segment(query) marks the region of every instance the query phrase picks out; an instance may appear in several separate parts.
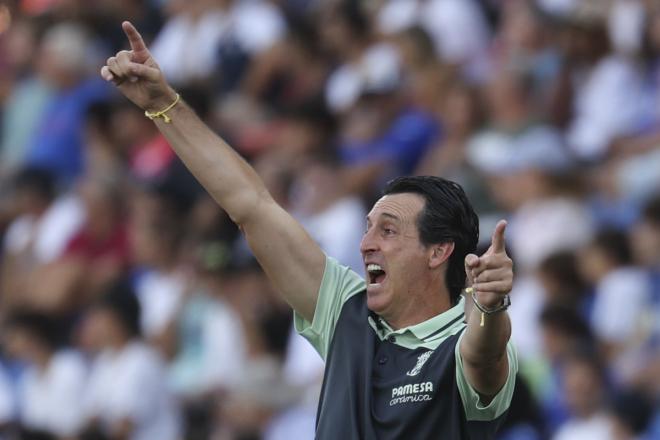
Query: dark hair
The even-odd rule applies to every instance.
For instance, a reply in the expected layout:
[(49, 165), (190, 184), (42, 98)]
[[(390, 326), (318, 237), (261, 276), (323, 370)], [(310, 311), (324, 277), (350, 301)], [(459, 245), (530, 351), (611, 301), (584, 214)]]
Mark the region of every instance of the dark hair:
[(655, 195), (657, 196), (651, 198), (644, 206), (642, 212), (642, 218), (651, 223), (660, 227), (660, 194)]
[(576, 255), (573, 251), (563, 250), (552, 254), (545, 258), (539, 265), (539, 272), (550, 278), (559, 282), (563, 293), (562, 297), (578, 300), (582, 297), (587, 287), (585, 281), (579, 272)]
[(609, 259), (619, 266), (622, 266), (631, 264), (633, 260), (631, 247), (627, 236), (624, 232), (614, 229), (603, 229), (597, 233), (593, 240), (592, 245), (606, 254)]
[(50, 201), (54, 199), (56, 195), (56, 182), (55, 177), (52, 172), (44, 168), (36, 167), (27, 167), (18, 172), (18, 173), (14, 178), (14, 187), (18, 190), (26, 190), (37, 194), (45, 200)]
[(580, 365), (588, 368), (591, 372), (593, 377), (597, 379), (602, 386), (607, 387), (610, 385), (609, 380), (608, 373), (605, 362), (593, 344), (587, 345), (578, 345), (571, 348), (568, 352), (564, 354), (561, 361), (565, 370), (567, 365)]
[(63, 345), (64, 339), (61, 329), (55, 319), (44, 313), (26, 310), (24, 311), (17, 311), (9, 316), (6, 323), (7, 328), (26, 332), (40, 344), (50, 350), (55, 351)]
[(544, 307), (539, 316), (539, 321), (542, 327), (557, 330), (567, 337), (571, 338), (577, 346), (582, 346), (593, 345), (594, 340), (594, 336), (588, 324), (585, 320), (575, 309), (560, 305), (548, 305)]
[(425, 200), (425, 204), (417, 219), (417, 225), (421, 243), (426, 246), (441, 243), (454, 243), (454, 250), (450, 257), (445, 279), (452, 303), (457, 301), (462, 290), (465, 286), (466, 278), (464, 263), (465, 256), (476, 249), (479, 236), (479, 221), (462, 187), (457, 183), (435, 176), (414, 176), (412, 177), (400, 177), (388, 182), (383, 191), (383, 195), (404, 193), (420, 194)]
[(359, 1), (355, 0), (344, 0), (335, 6), (334, 11), (337, 17), (343, 21), (349, 29), (353, 36), (359, 39), (364, 39), (368, 37), (371, 31), (368, 18), (363, 10)]
[(95, 304), (96, 308), (110, 311), (117, 319), (130, 337), (136, 337), (140, 335), (141, 323), (140, 319), (141, 315), (140, 305), (135, 292), (127, 280), (122, 280), (111, 284)]
[(415, 46), (426, 59), (420, 61), (426, 62), (434, 59), (436, 52), (434, 41), (428, 31), (419, 25), (415, 25), (406, 29), (400, 33), (400, 37), (411, 40)]
[(644, 434), (653, 419), (654, 414), (654, 410), (651, 396), (646, 393), (642, 390), (630, 389), (624, 389), (615, 394), (611, 404), (611, 411), (615, 417), (619, 420), (636, 435)]

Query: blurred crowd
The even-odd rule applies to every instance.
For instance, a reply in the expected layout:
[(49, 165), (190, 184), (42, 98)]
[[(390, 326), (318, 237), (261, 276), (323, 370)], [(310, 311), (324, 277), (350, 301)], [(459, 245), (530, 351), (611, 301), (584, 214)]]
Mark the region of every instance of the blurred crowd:
[(660, 2), (648, 0), (4, 0), (0, 10), (0, 439), (158, 440), (312, 439), (323, 365), (317, 353), (292, 330), (292, 312), (272, 290), (238, 230), (183, 166), (152, 123), (98, 74), (106, 58), (127, 46), (119, 24), (127, 18), (140, 30), (169, 81), (206, 122), (255, 167), (278, 202), (301, 221), (327, 253), (361, 274), (364, 270), (358, 248), (367, 212), (385, 181), (402, 174), (433, 174), (461, 183), (479, 213), (484, 248), (497, 219), (508, 218), (507, 243), (517, 271), (510, 312), (521, 365), (515, 398), (500, 440), (636, 440), (660, 438)]

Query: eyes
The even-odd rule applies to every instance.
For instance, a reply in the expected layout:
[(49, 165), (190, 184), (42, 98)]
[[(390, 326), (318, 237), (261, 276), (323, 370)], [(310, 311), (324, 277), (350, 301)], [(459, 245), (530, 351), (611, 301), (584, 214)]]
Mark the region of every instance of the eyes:
[[(387, 224), (384, 224), (380, 225), (376, 225), (382, 236), (391, 236), (396, 235), (397, 231), (394, 226)], [(366, 235), (372, 227), (374, 225), (368, 224), (367, 223), (367, 228), (365, 229), (364, 234)]]

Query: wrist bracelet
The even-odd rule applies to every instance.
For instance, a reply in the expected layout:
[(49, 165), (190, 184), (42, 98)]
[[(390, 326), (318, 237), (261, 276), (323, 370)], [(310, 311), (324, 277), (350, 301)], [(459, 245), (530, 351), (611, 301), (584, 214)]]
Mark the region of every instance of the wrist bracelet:
[(171, 123), (171, 118), (166, 113), (178, 104), (180, 100), (180, 95), (177, 93), (174, 101), (168, 106), (164, 109), (156, 112), (150, 112), (146, 110), (144, 114), (148, 119), (154, 120), (158, 118), (162, 118), (165, 123)]
[(480, 327), (484, 327), (485, 315), (489, 315), (503, 311), (507, 310), (511, 304), (510, 296), (507, 294), (502, 297), (502, 303), (499, 305), (491, 309), (487, 308), (478, 302), (476, 295), (476, 291), (471, 287), (465, 289), (465, 293), (471, 293), (472, 300), (474, 305), (481, 313)]

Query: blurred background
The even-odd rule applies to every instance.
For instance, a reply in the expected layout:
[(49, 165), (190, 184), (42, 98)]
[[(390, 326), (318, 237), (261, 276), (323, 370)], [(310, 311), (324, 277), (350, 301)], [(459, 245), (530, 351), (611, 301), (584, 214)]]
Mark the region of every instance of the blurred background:
[(304, 224), (328, 255), (363, 273), (358, 246), (367, 212), (385, 181), (402, 174), (435, 174), (462, 183), (480, 216), (484, 249), (497, 219), (508, 218), (507, 243), (517, 271), (510, 312), (521, 365), (515, 398), (500, 440), (660, 439), (660, 1), (650, 0), (19, 0), (0, 1), (0, 439), (161, 440), (312, 439), (323, 365), (318, 355), (292, 331), (292, 312), (272, 290), (237, 229), (183, 167), (152, 122), (99, 78), (99, 67), (126, 44), (119, 23), (128, 18), (139, 28), (169, 81), (208, 124), (255, 167), (278, 202)]

